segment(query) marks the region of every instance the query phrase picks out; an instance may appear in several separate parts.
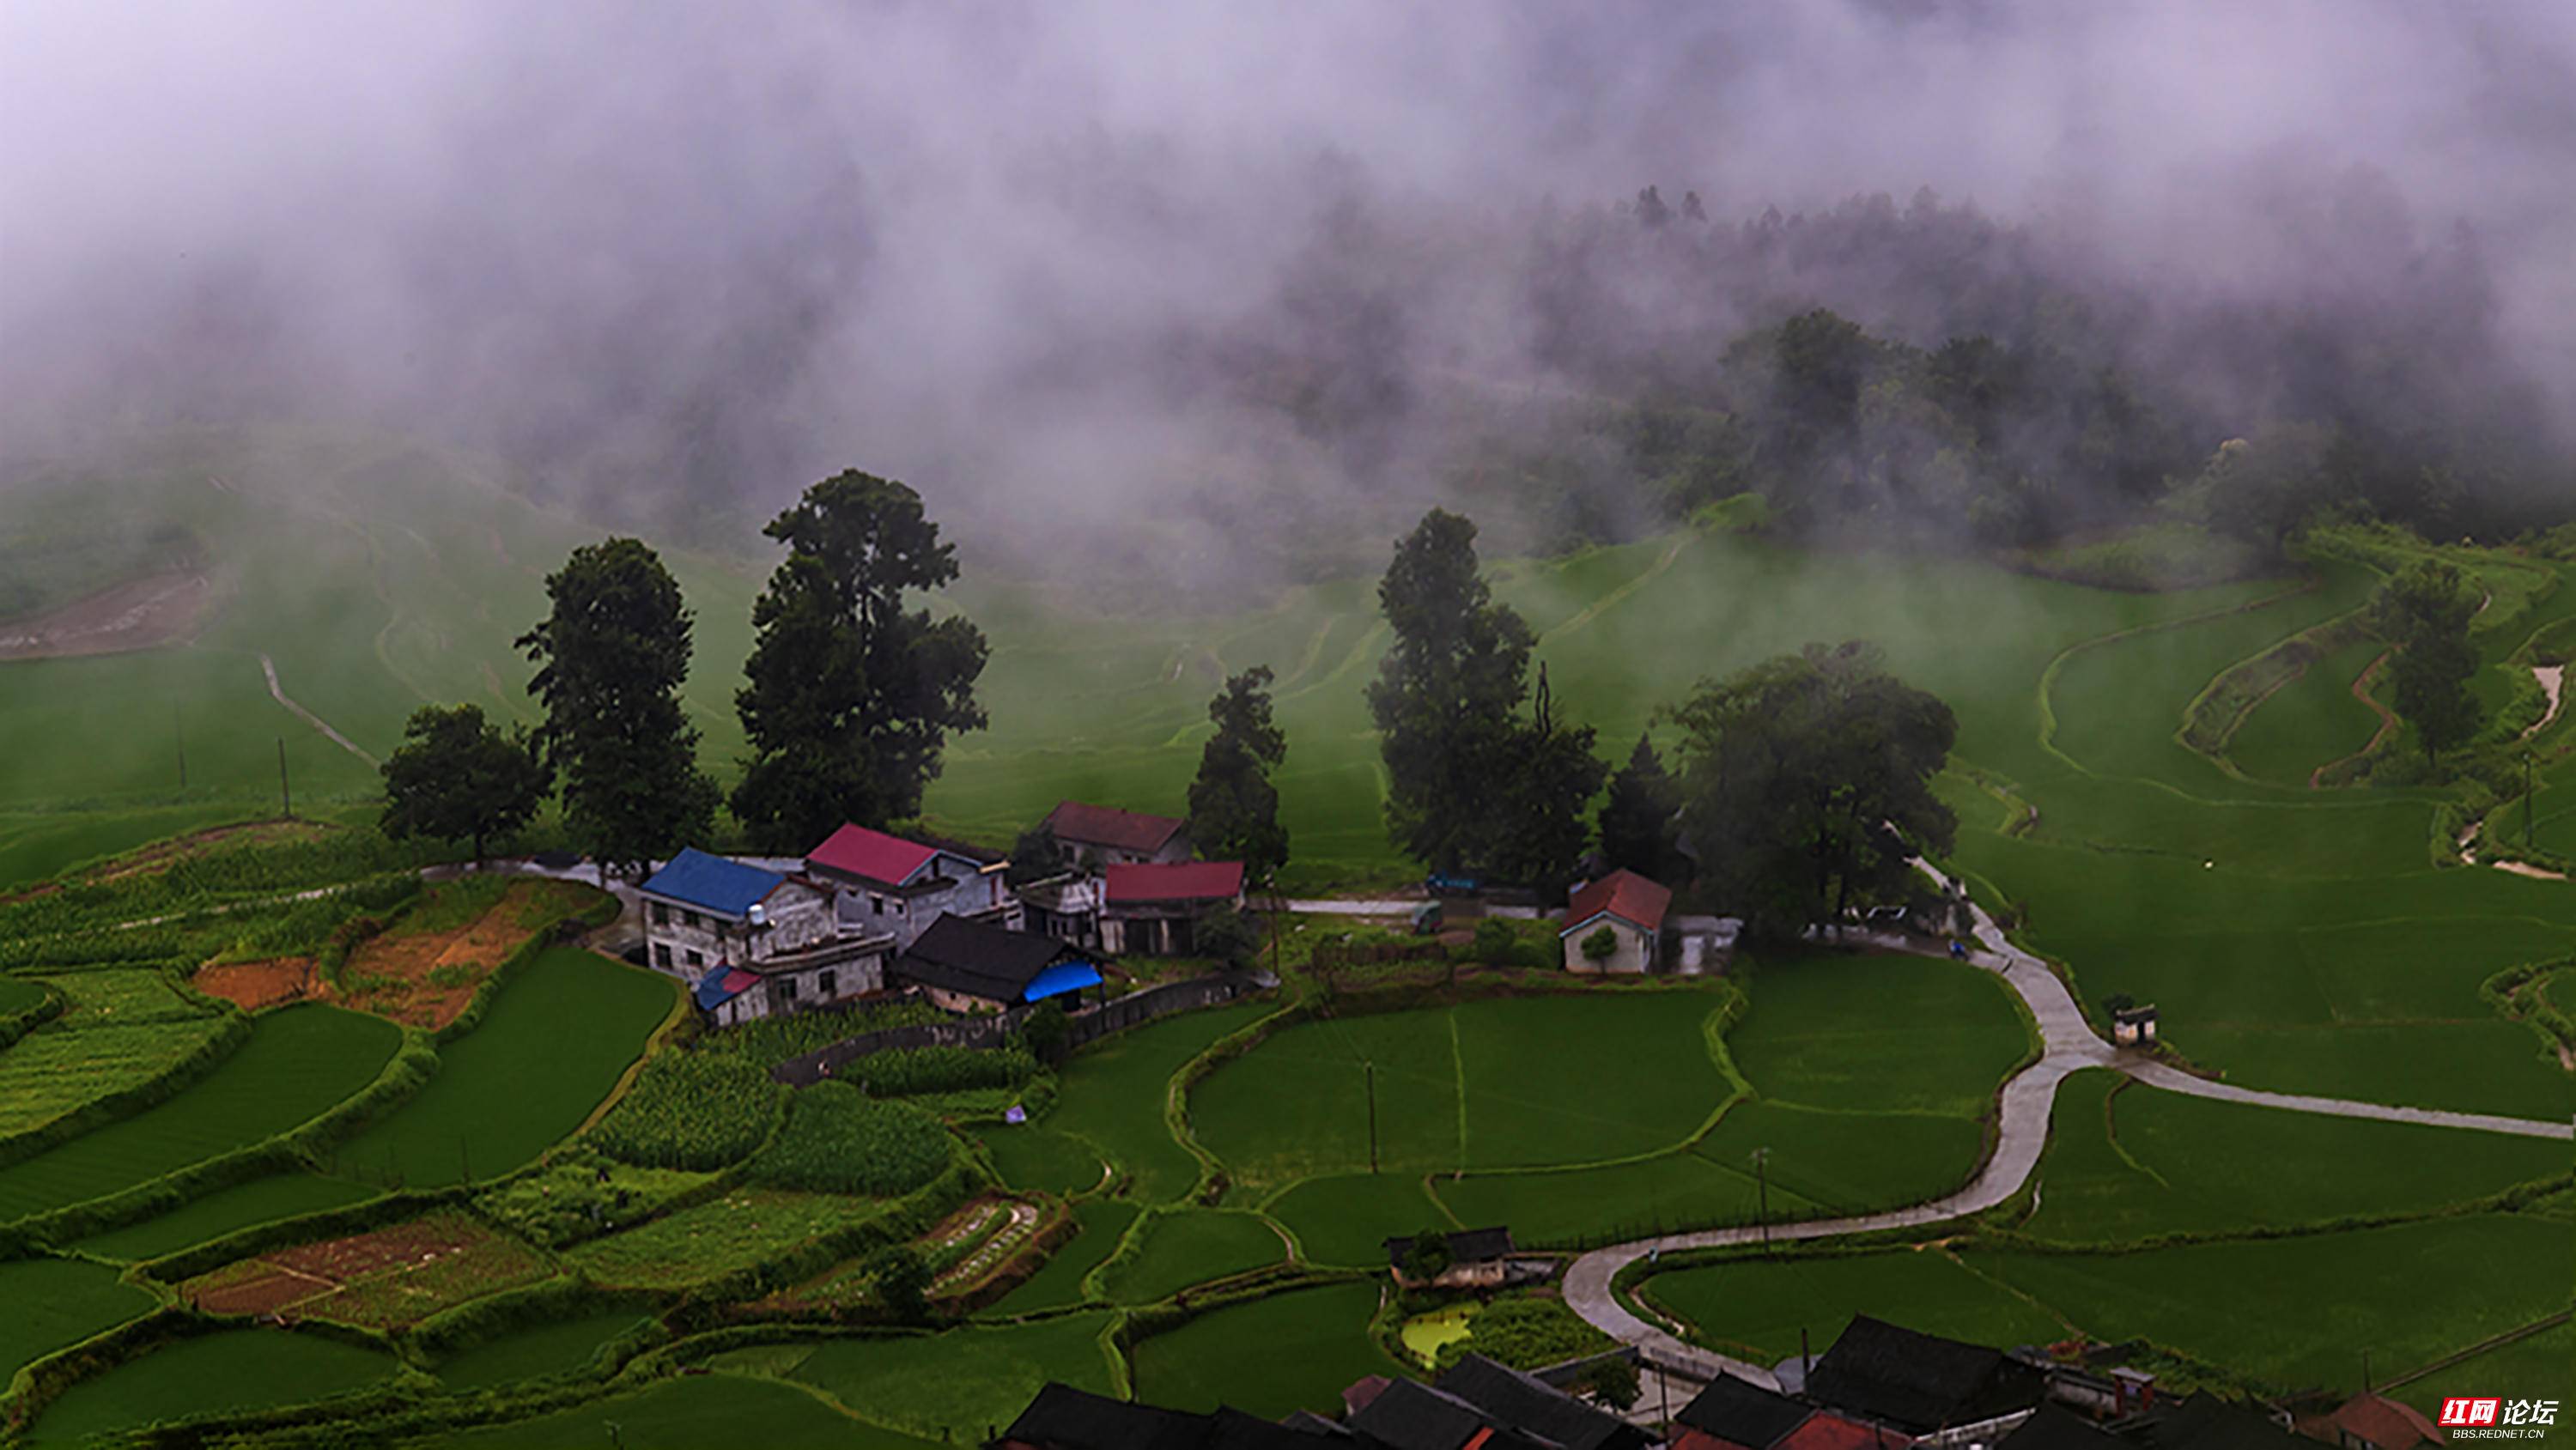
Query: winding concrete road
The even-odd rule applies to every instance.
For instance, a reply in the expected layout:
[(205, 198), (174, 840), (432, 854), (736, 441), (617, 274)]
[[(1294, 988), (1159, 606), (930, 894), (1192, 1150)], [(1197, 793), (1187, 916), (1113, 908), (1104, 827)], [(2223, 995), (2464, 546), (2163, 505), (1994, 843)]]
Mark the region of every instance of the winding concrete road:
[[(1999, 974), (2028, 1007), (2042, 1034), (2042, 1056), (2006, 1082), (2001, 1091), (1995, 1148), (1972, 1179), (1952, 1194), (1904, 1208), (1863, 1215), (1666, 1235), (1608, 1246), (1580, 1256), (1569, 1268), (1562, 1283), (1565, 1302), (1590, 1323), (1623, 1343), (1637, 1345), (1649, 1362), (1705, 1380), (1722, 1371), (1776, 1389), (1770, 1370), (1693, 1346), (1626, 1309), (1611, 1291), (1614, 1279), (1627, 1266), (1650, 1255), (1769, 1241), (1798, 1241), (1935, 1224), (1990, 1209), (2012, 1198), (2035, 1172), (2045, 1147), (2055, 1090), (2065, 1078), (2087, 1067), (2111, 1068), (2159, 1089), (2235, 1103), (2338, 1116), (2556, 1139), (2576, 1139), (2576, 1124), (2396, 1106), (2247, 1089), (2192, 1076), (2144, 1054), (2116, 1048), (2095, 1034), (2062, 980), (2038, 958), (2013, 946), (1985, 912), (1972, 907), (1975, 939), (1983, 949), (1969, 954), (1970, 964)], [(1888, 932), (1852, 932), (1843, 941), (1928, 955), (1927, 943)], [(1945, 887), (1948, 881), (1925, 863), (1916, 864)]]

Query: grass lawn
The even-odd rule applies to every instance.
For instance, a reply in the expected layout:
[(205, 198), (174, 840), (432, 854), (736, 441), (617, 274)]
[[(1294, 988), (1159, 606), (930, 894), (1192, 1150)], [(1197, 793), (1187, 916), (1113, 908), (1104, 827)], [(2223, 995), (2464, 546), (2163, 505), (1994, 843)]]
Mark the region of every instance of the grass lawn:
[[(2359, 1389), (2361, 1348), (2371, 1349), (2375, 1365), (2413, 1366), (2567, 1306), (2567, 1227), (2562, 1221), (2523, 1215), (2486, 1215), (2287, 1239), (2202, 1244), (2130, 1254), (2066, 1255), (1972, 1251), (1963, 1256), (1971, 1266), (2055, 1307), (2097, 1339), (2116, 1340), (2142, 1335), (2273, 1385)], [(2331, 1316), (2312, 1312), (2320, 1302), (2336, 1306)]]
[(1073, 1212), (1077, 1227), (1075, 1237), (1058, 1246), (1039, 1270), (990, 1307), (989, 1313), (1010, 1315), (1077, 1304), (1083, 1301), (1082, 1281), (1116, 1249), (1123, 1234), (1140, 1211), (1131, 1203), (1121, 1200), (1091, 1200), (1075, 1205)]
[(112, 1194), (298, 1126), (358, 1091), (377, 1076), (400, 1043), (400, 1031), (382, 1020), (321, 1005), (296, 1005), (263, 1015), (248, 1040), (215, 1071), (173, 1099), (0, 1171), (0, 1221)]
[(418, 1443), (486, 1450), (551, 1450), (614, 1444), (633, 1450), (700, 1450), (711, 1445), (755, 1445), (783, 1450), (926, 1450), (936, 1444), (851, 1417), (802, 1387), (743, 1375), (719, 1374), (666, 1379), (640, 1390), (530, 1419), (438, 1436)]
[(244, 1228), (361, 1201), (375, 1195), (375, 1189), (315, 1174), (279, 1174), (221, 1189), (158, 1217), (79, 1241), (73, 1247), (102, 1257), (132, 1261), (158, 1257), (201, 1244)]
[(1166, 1201), (1187, 1191), (1197, 1176), (1197, 1161), (1171, 1137), (1162, 1116), (1171, 1077), (1182, 1065), (1218, 1039), (1276, 1010), (1275, 1003), (1240, 1002), (1217, 1008), (1177, 1015), (1110, 1037), (1076, 1054), (1059, 1074), (1059, 1102), (1045, 1120), (1045, 1127), (1087, 1142), (1133, 1177), (1137, 1197), (1150, 1202)]
[(417, 1096), (338, 1149), (337, 1172), (366, 1181), (425, 1187), (500, 1176), (529, 1162), (574, 1130), (603, 1099), (674, 1005), (675, 982), (574, 947), (549, 949), (502, 987), (478, 1026), (441, 1048), (441, 1070)]
[(872, 1200), (770, 1189), (745, 1189), (566, 1251), (564, 1262), (597, 1282), (615, 1287), (680, 1288), (784, 1255), (819, 1235), (881, 1212)]
[(440, 1380), (452, 1390), (467, 1390), (574, 1371), (586, 1367), (605, 1344), (648, 1320), (632, 1310), (611, 1310), (569, 1319), (533, 1324), (511, 1330), (444, 1358), (435, 1369)]
[(1401, 1375), (1405, 1369), (1379, 1350), (1366, 1328), (1380, 1298), (1377, 1283), (1363, 1281), (1297, 1290), (1219, 1309), (1135, 1344), (1133, 1351), (1136, 1398), (1156, 1405), (1203, 1412), (1225, 1404), (1268, 1419), (1303, 1409), (1329, 1414), (1337, 1411), (1341, 1389), (1367, 1374)]
[(1157, 1215), (1147, 1224), (1138, 1252), (1109, 1271), (1104, 1286), (1110, 1298), (1118, 1303), (1139, 1304), (1160, 1300), (1190, 1286), (1283, 1260), (1287, 1248), (1269, 1223), (1250, 1213), (1207, 1209), (1184, 1209)]
[(1420, 1173), (1390, 1173), (1371, 1176), (1365, 1174), (1307, 1179), (1271, 1200), (1266, 1210), (1297, 1236), (1306, 1260), (1335, 1267), (1377, 1268), (1385, 1262), (1384, 1238), (1411, 1234), (1427, 1226), (1456, 1227), (1428, 1190)]
[(1082, 1141), (1050, 1128), (1027, 1124), (986, 1128), (981, 1137), (1003, 1182), (1014, 1188), (1063, 1194), (1087, 1191), (1102, 1183), (1104, 1167), (1100, 1154)]
[(2569, 1171), (2569, 1151), (2559, 1142), (2304, 1114), (2211, 1101), (2129, 1084), (2106, 1070), (2089, 1070), (2060, 1086), (2050, 1147), (2040, 1169), (2040, 1209), (2023, 1227), (2032, 1234), (2069, 1241), (2113, 1241), (2175, 1231), (2300, 1223), (2339, 1215), (2420, 1212)]
[[(991, 1427), (1006, 1426), (1049, 1380), (1100, 1393), (1111, 1393), (1110, 1370), (1099, 1336), (1110, 1320), (1103, 1313), (1058, 1317), (1022, 1326), (954, 1329), (942, 1334), (883, 1339), (834, 1339), (742, 1351), (798, 1381), (820, 1389), (856, 1413), (926, 1439), (978, 1443)], [(790, 1368), (781, 1353), (788, 1349), (799, 1351)]]
[(115, 1269), (71, 1259), (33, 1258), (0, 1263), (0, 1301), (13, 1307), (0, 1318), (0, 1386), (26, 1364), (151, 1311), (157, 1303), (146, 1291), (120, 1283)]
[(276, 1330), (248, 1329), (220, 1331), (178, 1341), (71, 1386), (38, 1416), (31, 1445), (61, 1445), (159, 1422), (221, 1412), (250, 1410), (314, 1400), (357, 1389), (392, 1374), (396, 1362), (386, 1354), (315, 1335)]
[(1913, 1329), (1998, 1348), (2065, 1338), (2064, 1324), (1938, 1250), (1906, 1250), (1850, 1256), (1749, 1258), (1658, 1274), (1647, 1282), (1648, 1300), (1685, 1320), (1702, 1343), (1767, 1366), (1799, 1353), (1802, 1330), (1813, 1353), (1821, 1354), (1858, 1313)]

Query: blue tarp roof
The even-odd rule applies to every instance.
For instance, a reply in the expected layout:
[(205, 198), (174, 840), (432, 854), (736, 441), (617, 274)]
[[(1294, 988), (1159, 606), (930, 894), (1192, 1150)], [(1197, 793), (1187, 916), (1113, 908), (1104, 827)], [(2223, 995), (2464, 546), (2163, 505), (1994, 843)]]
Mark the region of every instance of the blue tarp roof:
[(1065, 962), (1045, 968), (1032, 979), (1023, 994), (1023, 1000), (1032, 1003), (1054, 996), (1101, 984), (1102, 978), (1092, 964), (1081, 962)]
[(679, 901), (719, 914), (740, 917), (784, 882), (784, 876), (690, 848), (685, 848), (641, 886), (644, 892)]
[[(701, 1010), (710, 1012), (738, 995), (757, 979), (751, 974), (720, 966), (707, 971), (700, 979), (693, 991), (694, 1004)], [(728, 980), (738, 976), (751, 979), (740, 986), (727, 988)]]

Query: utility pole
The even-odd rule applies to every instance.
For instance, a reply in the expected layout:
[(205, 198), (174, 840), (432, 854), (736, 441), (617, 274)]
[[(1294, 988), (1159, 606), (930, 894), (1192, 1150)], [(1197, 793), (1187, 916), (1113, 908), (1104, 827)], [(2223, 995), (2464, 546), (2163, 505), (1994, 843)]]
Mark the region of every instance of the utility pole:
[(1758, 1203), (1758, 1219), (1761, 1235), (1761, 1240), (1766, 1252), (1769, 1246), (1767, 1200), (1767, 1159), (1769, 1151), (1767, 1147), (1759, 1147), (1750, 1155), (1757, 1171)]
[(184, 738), (184, 720), (174, 704), (173, 713), (174, 733), (176, 737), (179, 786), (183, 792), (187, 787), (187, 774)]
[(291, 789), (289, 782), (286, 756), (282, 737), (277, 737), (277, 749), (281, 784), (282, 814), (287, 818), (292, 819)]
[(1378, 1132), (1374, 1093), (1374, 1061), (1364, 1061), (1370, 1142), (1370, 1173), (1375, 1176), (1379, 1170)]
[(2526, 771), (2525, 805), (2526, 827), (2526, 855), (2533, 850), (2534, 811), (2535, 801), (2533, 791), (2533, 752), (2527, 747), (2524, 752)]

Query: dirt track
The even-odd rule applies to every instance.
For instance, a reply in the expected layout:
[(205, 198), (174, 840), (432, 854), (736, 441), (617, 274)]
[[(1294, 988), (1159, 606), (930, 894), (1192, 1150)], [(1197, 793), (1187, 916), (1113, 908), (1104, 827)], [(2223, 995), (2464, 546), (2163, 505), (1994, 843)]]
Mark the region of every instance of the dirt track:
[(0, 625), (0, 660), (60, 658), (134, 651), (190, 638), (215, 595), (210, 579), (202, 573), (167, 573), (116, 585), (49, 612)]

